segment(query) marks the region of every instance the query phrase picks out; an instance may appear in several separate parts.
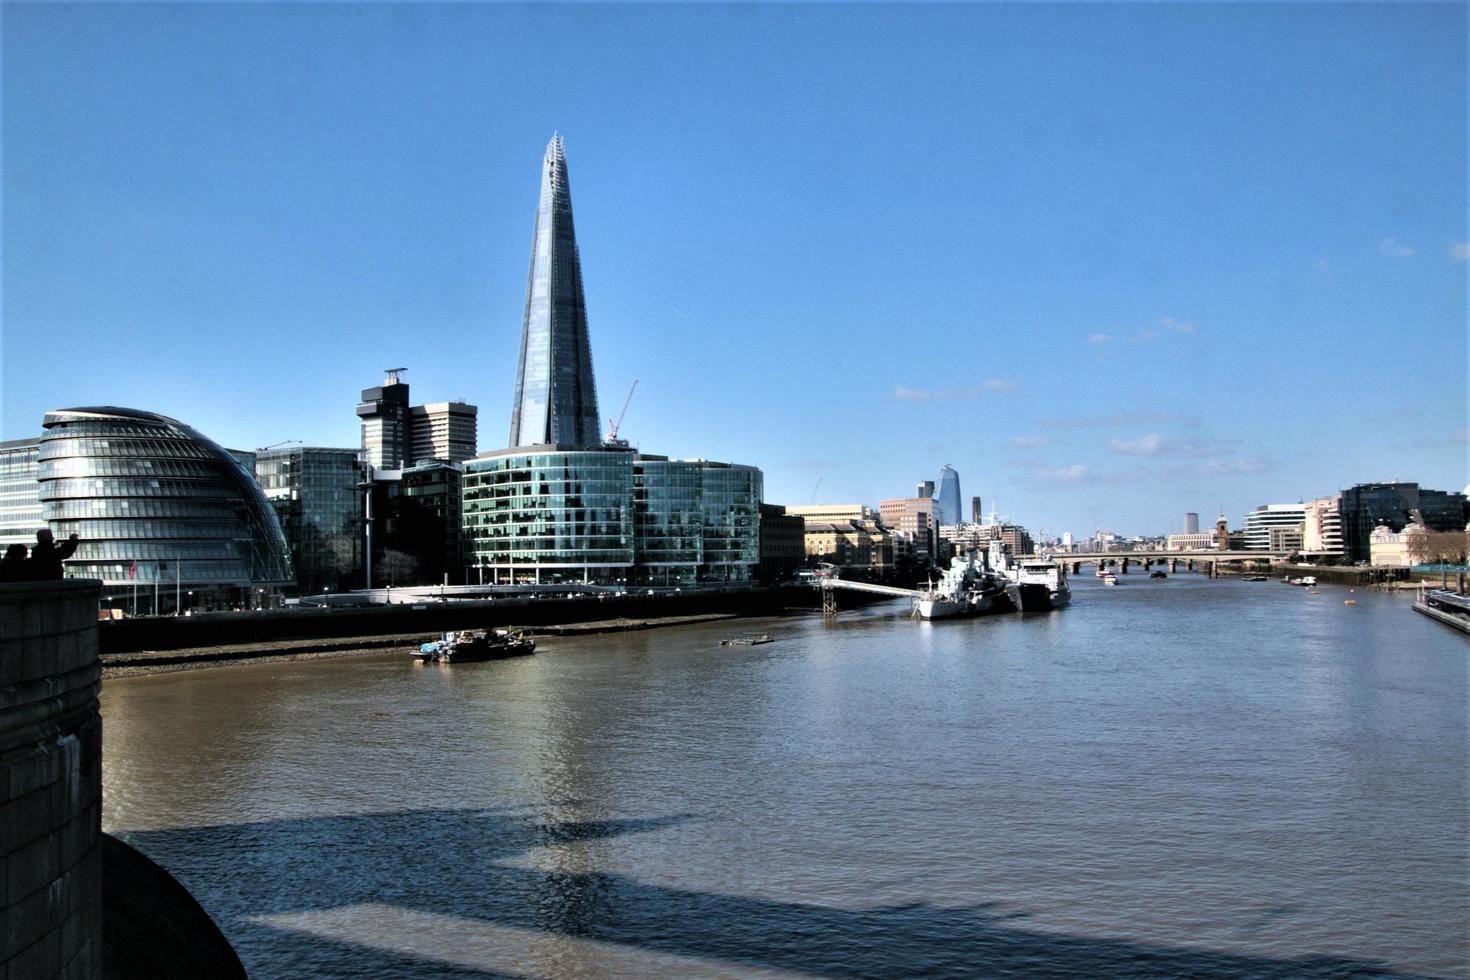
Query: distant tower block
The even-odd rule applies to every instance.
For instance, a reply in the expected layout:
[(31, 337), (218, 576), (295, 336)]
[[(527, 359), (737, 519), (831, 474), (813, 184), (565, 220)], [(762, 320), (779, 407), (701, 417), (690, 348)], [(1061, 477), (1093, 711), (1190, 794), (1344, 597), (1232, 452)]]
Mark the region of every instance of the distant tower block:
[(386, 377), (382, 385), (362, 390), (356, 413), (361, 419), (363, 460), (376, 469), (398, 469), (410, 462), (409, 385), (398, 377), (407, 368), (399, 367), (384, 370)]
[(957, 471), (951, 465), (947, 464), (941, 468), (936, 495), (936, 510), (939, 516), (937, 521), (941, 526), (958, 524), (963, 518), (959, 478)]
[(983, 519), (982, 497), (978, 496), (972, 496), (971, 503), (970, 519), (972, 524), (983, 524)]
[(511, 447), (551, 444), (580, 448), (600, 448), (602, 443), (579, 253), (574, 230), (569, 180), (562, 139), (555, 134), (546, 149), (534, 233), (509, 443)]
[(920, 481), (916, 486), (916, 497), (922, 499), (928, 499), (934, 497), (935, 485), (935, 481)]
[(1184, 516), (1184, 533), (1189, 534), (1195, 534), (1199, 533), (1199, 517), (1198, 513), (1192, 512), (1187, 512)]

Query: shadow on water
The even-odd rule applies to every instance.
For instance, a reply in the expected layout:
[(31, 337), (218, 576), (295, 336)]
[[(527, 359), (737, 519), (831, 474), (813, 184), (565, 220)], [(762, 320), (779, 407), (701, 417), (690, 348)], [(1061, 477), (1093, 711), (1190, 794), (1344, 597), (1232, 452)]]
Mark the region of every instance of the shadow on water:
[[(117, 833), (186, 882), (236, 946), (252, 976), (362, 976), (477, 977), (521, 975), (525, 965), (491, 950), (484, 961), (424, 953), (423, 944), (452, 949), (458, 933), (489, 925), (543, 938), (545, 942), (592, 940), (636, 955), (675, 956), (708, 964), (710, 971), (760, 968), (832, 977), (1022, 975), (1026, 976), (1233, 977), (1308, 977), (1401, 976), (1374, 962), (1338, 957), (1278, 958), (1030, 931), (1016, 927), (1023, 914), (999, 912), (991, 902), (957, 909), (920, 903), (851, 909), (664, 887), (614, 873), (531, 869), (511, 864), (536, 848), (579, 844), (696, 821), (689, 815), (650, 819), (547, 823), (528, 816), (496, 811), (440, 809)], [(434, 923), (438, 933), (409, 948), (334, 932), (332, 912), (366, 906), (397, 921)]]

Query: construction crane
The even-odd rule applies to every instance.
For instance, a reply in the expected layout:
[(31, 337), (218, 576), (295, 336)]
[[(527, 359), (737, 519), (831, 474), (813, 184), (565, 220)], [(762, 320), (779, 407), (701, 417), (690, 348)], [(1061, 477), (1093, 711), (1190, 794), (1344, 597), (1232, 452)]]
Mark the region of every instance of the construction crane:
[(811, 503), (815, 504), (816, 502), (817, 494), (823, 481), (824, 477), (819, 477), (814, 488), (811, 499)]
[(606, 441), (610, 444), (618, 442), (618, 434), (639, 380), (635, 379), (629, 391), (617, 420), (609, 420), (609, 429)]
[(302, 444), (301, 440), (289, 439), (269, 446), (257, 448), (256, 453), (265, 452), (272, 449), (291, 444)]

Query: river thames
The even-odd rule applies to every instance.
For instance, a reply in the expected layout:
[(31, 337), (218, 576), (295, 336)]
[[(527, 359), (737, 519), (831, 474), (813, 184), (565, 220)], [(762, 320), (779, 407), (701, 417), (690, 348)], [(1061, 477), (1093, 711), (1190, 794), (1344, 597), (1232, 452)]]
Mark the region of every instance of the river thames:
[[(1409, 597), (1324, 585), (1319, 596), (1281, 583), (1132, 574), (1117, 589), (1075, 577), (1073, 605), (1054, 613), (917, 624), (900, 602), (843, 612), (834, 625), (814, 615), (542, 641), (533, 659), (427, 668), (400, 654), (212, 669), (104, 682), (104, 825), (171, 870), (214, 916), (253, 976), (1226, 976), (1470, 975), (1470, 781), (1467, 777), (1467, 638), (1411, 611)], [(776, 643), (722, 649), (719, 639), (766, 629)]]

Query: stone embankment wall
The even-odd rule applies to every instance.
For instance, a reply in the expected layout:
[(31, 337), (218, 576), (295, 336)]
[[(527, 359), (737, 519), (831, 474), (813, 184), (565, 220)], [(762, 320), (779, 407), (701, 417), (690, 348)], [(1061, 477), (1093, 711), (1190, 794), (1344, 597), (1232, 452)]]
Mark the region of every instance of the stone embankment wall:
[[(184, 617), (148, 617), (100, 623), (101, 648), (104, 653), (200, 648), (222, 644), (262, 643), (289, 640), (437, 632), (445, 630), (507, 626), (533, 627), (615, 619), (641, 619), (710, 614), (774, 615), (791, 606), (820, 607), (820, 593), (809, 585), (708, 594), (695, 592), (678, 595), (636, 595), (602, 599), (500, 599), (489, 601), (420, 602), (351, 609), (221, 613)], [(858, 607), (882, 597), (863, 597), (861, 593), (844, 593), (840, 600), (844, 607)]]
[(101, 723), (98, 706), (100, 686), (96, 623), (100, 583), (83, 581), (0, 584), (0, 881), (4, 909), (0, 924), (0, 978), (97, 977), (101, 971)]

